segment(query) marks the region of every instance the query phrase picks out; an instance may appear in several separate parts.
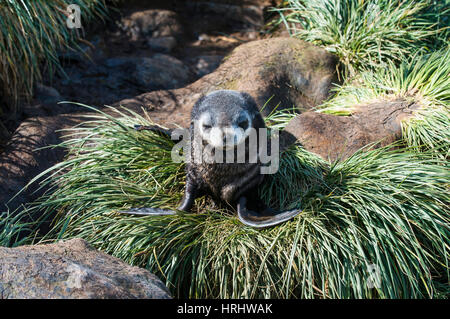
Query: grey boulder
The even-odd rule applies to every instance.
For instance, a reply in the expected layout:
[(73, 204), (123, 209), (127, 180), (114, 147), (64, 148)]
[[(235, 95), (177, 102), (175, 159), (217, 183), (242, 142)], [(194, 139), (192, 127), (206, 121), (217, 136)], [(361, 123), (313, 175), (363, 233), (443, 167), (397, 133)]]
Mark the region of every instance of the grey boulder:
[(170, 52), (175, 48), (177, 44), (177, 40), (173, 37), (159, 37), (157, 38), (152, 38), (148, 39), (147, 43), (148, 47), (154, 51), (159, 52), (169, 53)]
[(118, 74), (122, 81), (130, 82), (145, 91), (168, 89), (172, 89), (184, 86), (190, 82), (191, 78), (191, 74), (189, 68), (181, 61), (171, 56), (159, 53), (149, 57), (119, 57), (107, 59), (104, 63), (111, 74)]
[(135, 12), (128, 16), (124, 17), (120, 23), (121, 28), (130, 36), (132, 40), (136, 41), (152, 37), (169, 37), (167, 36), (179, 37), (182, 33), (182, 27), (178, 20), (180, 20), (175, 12), (167, 10), (150, 9), (150, 10), (139, 11)]
[(191, 75), (188, 67), (181, 61), (171, 56), (157, 53), (150, 58), (141, 58), (139, 63), (132, 74), (132, 78), (131, 80), (146, 90), (171, 89), (182, 87), (189, 83)]
[(25, 246), (13, 248), (0, 247), (0, 298), (23, 299), (100, 299), (111, 298), (115, 299), (130, 298), (142, 298), (167, 299), (171, 297), (166, 287), (157, 277), (146, 270), (126, 264), (117, 258), (110, 256), (91, 247), (83, 239), (74, 239), (53, 244)]
[(34, 93), (34, 97), (43, 103), (48, 104), (53, 104), (58, 102), (62, 100), (62, 98), (60, 94), (55, 88), (44, 85), (41, 83), (37, 83), (35, 84)]

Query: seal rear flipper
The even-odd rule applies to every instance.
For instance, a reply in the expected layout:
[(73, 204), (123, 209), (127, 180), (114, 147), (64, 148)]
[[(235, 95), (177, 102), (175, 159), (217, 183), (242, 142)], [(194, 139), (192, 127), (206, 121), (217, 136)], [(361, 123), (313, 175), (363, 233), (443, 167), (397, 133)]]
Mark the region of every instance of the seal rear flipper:
[(129, 210), (125, 211), (119, 211), (118, 213), (134, 215), (145, 216), (158, 216), (171, 215), (175, 215), (177, 212), (173, 210), (164, 209), (148, 207), (143, 207), (145, 208), (133, 208)]
[(180, 204), (177, 209), (181, 211), (190, 211), (194, 203), (194, 200), (198, 197), (199, 193), (198, 187), (197, 186), (189, 174), (187, 174), (186, 179), (186, 183), (184, 195), (182, 200)]
[(257, 212), (250, 210), (248, 210), (246, 206), (247, 200), (245, 197), (241, 197), (237, 206), (238, 213), (238, 217), (243, 224), (253, 227), (258, 228), (262, 228), (274, 226), (285, 222), (291, 219), (297, 215), (302, 211), (300, 210), (292, 210), (280, 212), (272, 211)]

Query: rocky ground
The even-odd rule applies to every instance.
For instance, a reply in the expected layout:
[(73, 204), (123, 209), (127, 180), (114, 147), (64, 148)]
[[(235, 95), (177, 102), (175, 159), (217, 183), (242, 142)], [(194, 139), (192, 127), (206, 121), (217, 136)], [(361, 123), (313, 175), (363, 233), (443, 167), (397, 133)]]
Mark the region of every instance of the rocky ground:
[(106, 24), (94, 24), (85, 29), (86, 38), (81, 45), (82, 53), (70, 51), (60, 53), (66, 75), (58, 74), (37, 85), (33, 103), (24, 108), (24, 119), (18, 126), (12, 138), (0, 156), (0, 201), (2, 208), (11, 210), (40, 196), (32, 186), (4, 205), (35, 176), (62, 159), (64, 155), (60, 149), (40, 148), (61, 142), (65, 129), (86, 120), (82, 113), (90, 114), (85, 108), (71, 104), (55, 104), (59, 101), (74, 101), (101, 108), (105, 105), (122, 106), (140, 113), (147, 112), (154, 122), (168, 127), (188, 125), (190, 110), (197, 99), (204, 94), (219, 89), (243, 90), (251, 94), (261, 106), (270, 100), (262, 113), (266, 114), (279, 104), (279, 108), (296, 108), (299, 113), (281, 136), (283, 148), (298, 140), (307, 149), (327, 159), (345, 158), (364, 145), (384, 138), (380, 146), (398, 139), (401, 133), (400, 121), (412, 115), (417, 106), (403, 101), (380, 101), (372, 105), (361, 105), (350, 117), (339, 117), (310, 111), (329, 96), (331, 87), (339, 82), (337, 76), (338, 62), (336, 58), (322, 49), (288, 36), (287, 32), (281, 29), (274, 33), (263, 32), (264, 26), (271, 17), (267, 12), (267, 8), (277, 3), (270, 1), (154, 1), (144, 7), (140, 1), (126, 2)]
[[(279, 104), (281, 108), (296, 107), (299, 115), (290, 122), (282, 136), (282, 148), (298, 140), (308, 150), (328, 159), (348, 156), (364, 145), (384, 138), (382, 145), (397, 139), (401, 133), (400, 121), (412, 115), (417, 105), (401, 101), (381, 101), (368, 105), (361, 105), (349, 118), (317, 113), (311, 110), (329, 96), (333, 84), (338, 83), (337, 72), (339, 64), (336, 58), (324, 50), (290, 37), (283, 30), (272, 34), (262, 32), (269, 16), (266, 9), (277, 1), (192, 1), (153, 1), (143, 7), (143, 1), (129, 1), (105, 24), (95, 24), (88, 27), (81, 45), (82, 52), (61, 52), (60, 56), (66, 75), (59, 74), (36, 85), (35, 95), (31, 104), (24, 108), (23, 118), (8, 144), (0, 155), (0, 211), (11, 211), (39, 196), (33, 185), (11, 200), (31, 179), (62, 159), (64, 155), (61, 149), (39, 148), (62, 142), (65, 133), (60, 131), (86, 120), (85, 116), (91, 114), (84, 108), (68, 104), (55, 104), (60, 101), (74, 101), (97, 107), (105, 105), (124, 106), (139, 113), (147, 112), (156, 123), (169, 127), (188, 125), (190, 111), (195, 101), (202, 95), (217, 89), (243, 90), (251, 94), (262, 107), (270, 98), (265, 114)], [(36, 297), (166, 297), (167, 293), (158, 283), (150, 289), (151, 295), (146, 295), (140, 290), (154, 283), (149, 274), (138, 274), (140, 284), (136, 287), (121, 276), (110, 278), (111, 268), (93, 269), (89, 261), (73, 260), (67, 256), (67, 251), (54, 246), (41, 248), (0, 249), (0, 258), (10, 262), (0, 264), (0, 274), (7, 274), (0, 283), (0, 297), (18, 297), (27, 295), (19, 281), (33, 288)], [(60, 276), (51, 280), (53, 286), (41, 291), (45, 274), (33, 275), (38, 268), (47, 267), (39, 249), (52, 251), (46, 255), (61, 261), (53, 265)], [(77, 292), (73, 287), (84, 277), (79, 274), (90, 274), (102, 283), (103, 287), (92, 287), (92, 291)], [(68, 278), (73, 278), (74, 286), (69, 288), (60, 283)], [(19, 271), (34, 278), (7, 277)], [(88, 250), (84, 243), (76, 242), (73, 249)], [(104, 288), (111, 287), (115, 294), (109, 295)], [(109, 260), (117, 270), (118, 261)], [(32, 258), (31, 266), (26, 266), (28, 258)]]
[[(32, 186), (10, 201), (33, 177), (62, 159), (65, 153), (57, 149), (37, 149), (61, 142), (64, 134), (57, 131), (82, 122), (87, 109), (68, 104), (56, 104), (61, 101), (77, 102), (101, 108), (106, 105), (153, 91), (183, 88), (217, 69), (226, 56), (235, 48), (241, 44), (263, 38), (262, 28), (265, 22), (265, 9), (276, 4), (272, 1), (153, 1), (145, 5), (140, 1), (126, 1), (107, 23), (95, 23), (86, 27), (81, 52), (69, 51), (59, 53), (65, 74), (58, 73), (52, 77), (48, 73), (42, 83), (36, 84), (34, 97), (30, 104), (25, 106), (22, 116), (11, 139), (0, 154), (0, 211), (13, 211), (19, 206), (40, 196)], [(117, 259), (95, 250), (81, 239), (49, 245), (26, 246), (15, 248), (0, 248), (0, 299), (7, 298), (171, 298), (168, 290), (158, 278), (145, 270), (130, 266)]]
[(73, 51), (60, 52), (59, 56), (64, 70), (53, 76), (47, 74), (42, 83), (36, 84), (33, 100), (23, 108), (23, 114), (11, 139), (0, 154), (0, 204), (3, 210), (8, 209), (12, 211), (21, 204), (36, 198), (39, 194), (33, 194), (33, 187), (17, 196), (11, 203), (5, 204), (35, 176), (61, 159), (65, 155), (58, 149), (36, 150), (42, 147), (58, 143), (63, 135), (58, 130), (70, 127), (82, 121), (81, 113), (86, 113), (87, 109), (73, 104), (56, 104), (61, 101), (77, 102), (100, 108), (149, 92), (164, 92), (169, 89), (183, 88), (215, 70), (226, 56), (239, 45), (269, 36), (262, 31), (269, 16), (266, 11), (269, 7), (276, 5), (276, 1), (218, 1), (127, 1), (111, 13), (111, 20), (86, 25), (80, 42), (81, 52)]
[(42, 85), (38, 85), (35, 98), (35, 104), (50, 104), (62, 99), (101, 106), (105, 104), (111, 104), (125, 98), (155, 90), (173, 89), (183, 87), (216, 69), (224, 58), (238, 45), (263, 37), (264, 15), (267, 7), (276, 4), (272, 1), (152, 1), (144, 5), (142, 1), (127, 1), (118, 12), (113, 13), (110, 21), (89, 26), (86, 31), (86, 40), (81, 45), (81, 52), (62, 52), (60, 56), (66, 75), (59, 74), (53, 79), (47, 78)]

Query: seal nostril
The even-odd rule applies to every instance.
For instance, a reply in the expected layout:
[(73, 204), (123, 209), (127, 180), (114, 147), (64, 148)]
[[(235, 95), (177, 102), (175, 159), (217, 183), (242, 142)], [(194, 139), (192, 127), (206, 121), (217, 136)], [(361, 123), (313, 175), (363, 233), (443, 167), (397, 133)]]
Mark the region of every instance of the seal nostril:
[(245, 120), (240, 122), (239, 121), (238, 126), (241, 128), (245, 131), (248, 128), (249, 124), (248, 120)]

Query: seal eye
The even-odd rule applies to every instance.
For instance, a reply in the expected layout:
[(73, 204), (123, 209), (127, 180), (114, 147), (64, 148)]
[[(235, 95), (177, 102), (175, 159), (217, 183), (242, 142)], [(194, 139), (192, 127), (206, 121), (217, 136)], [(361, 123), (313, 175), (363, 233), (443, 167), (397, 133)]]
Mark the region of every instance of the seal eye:
[(204, 130), (208, 130), (212, 128), (212, 126), (208, 124), (203, 124), (203, 128)]
[(248, 127), (248, 120), (244, 120), (240, 122), (239, 121), (238, 126), (244, 130), (246, 130)]

